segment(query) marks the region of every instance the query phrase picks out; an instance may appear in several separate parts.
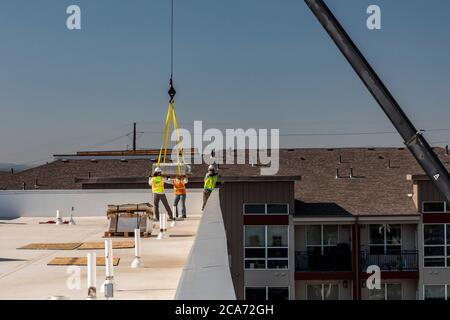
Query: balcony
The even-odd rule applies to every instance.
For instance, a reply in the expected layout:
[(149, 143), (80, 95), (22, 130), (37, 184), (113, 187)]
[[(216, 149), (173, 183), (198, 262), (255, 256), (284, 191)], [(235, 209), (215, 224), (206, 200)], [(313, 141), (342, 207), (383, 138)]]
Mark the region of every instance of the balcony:
[(361, 271), (365, 271), (369, 265), (376, 265), (380, 267), (381, 271), (418, 271), (418, 251), (414, 250), (407, 250), (394, 253), (376, 254), (371, 254), (370, 251), (360, 251), (360, 265)]
[(352, 271), (352, 261), (351, 250), (340, 250), (335, 252), (323, 253), (313, 252), (297, 251), (295, 257), (295, 263), (296, 271), (316, 271), (320, 272), (341, 271)]

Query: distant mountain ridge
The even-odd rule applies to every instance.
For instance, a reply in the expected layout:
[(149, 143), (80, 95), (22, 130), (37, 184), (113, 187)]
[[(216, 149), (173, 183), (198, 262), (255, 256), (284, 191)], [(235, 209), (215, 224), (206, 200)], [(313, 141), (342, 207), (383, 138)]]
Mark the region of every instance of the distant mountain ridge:
[(11, 167), (12, 169), (13, 167), (15, 172), (23, 171), (27, 169), (29, 169), (29, 167), (25, 165), (19, 165), (11, 163), (0, 163), (0, 171), (9, 172), (11, 171)]

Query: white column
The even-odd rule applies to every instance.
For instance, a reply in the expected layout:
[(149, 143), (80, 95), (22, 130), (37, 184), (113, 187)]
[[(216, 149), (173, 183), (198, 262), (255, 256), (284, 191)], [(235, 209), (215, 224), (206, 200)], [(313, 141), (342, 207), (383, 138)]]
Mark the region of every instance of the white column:
[(87, 265), (88, 272), (87, 279), (88, 295), (88, 299), (96, 299), (96, 253), (92, 252), (87, 254)]
[(69, 225), (76, 225), (75, 221), (73, 217), (74, 207), (71, 207), (71, 211), (70, 216)]
[(142, 259), (141, 258), (141, 252), (140, 233), (140, 229), (136, 229), (134, 230), (135, 236), (135, 258), (132, 263), (131, 266), (133, 268), (140, 268), (144, 267), (144, 264)]
[(106, 241), (105, 239), (105, 260), (106, 274), (106, 278), (108, 279), (112, 279), (114, 275), (113, 274), (113, 254), (112, 243), (111, 239), (107, 239)]
[(139, 258), (141, 257), (141, 253), (140, 236), (140, 229), (136, 229), (134, 230), (135, 234), (135, 256)]
[(167, 237), (166, 232), (167, 234), (167, 216), (165, 212), (161, 212), (160, 215), (160, 232), (158, 235), (157, 239), (160, 240)]
[(56, 224), (59, 225), (63, 223), (61, 216), (60, 210), (56, 210)]
[(106, 273), (106, 277), (105, 281), (102, 286), (102, 290), (101, 290), (104, 294), (106, 299), (110, 299), (114, 297), (114, 286), (113, 261), (113, 255), (112, 240), (110, 239), (106, 239), (105, 242), (105, 261)]

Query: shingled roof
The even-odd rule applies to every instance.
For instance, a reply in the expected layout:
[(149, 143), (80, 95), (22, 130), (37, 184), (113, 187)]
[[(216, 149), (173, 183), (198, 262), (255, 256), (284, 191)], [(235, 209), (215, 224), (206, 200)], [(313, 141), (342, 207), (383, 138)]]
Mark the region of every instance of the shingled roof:
[(10, 174), (10, 172), (0, 171), (0, 177), (5, 176), (9, 174)]
[[(406, 148), (356, 148), (312, 149), (280, 149), (280, 169), (277, 175), (290, 176), (302, 176), (301, 181), (296, 182), (295, 195), (297, 201), (296, 210), (297, 214), (313, 215), (407, 215), (418, 214), (413, 202), (408, 194), (412, 193), (412, 182), (406, 180), (406, 174), (423, 174), (422, 170)], [(38, 189), (81, 189), (82, 185), (76, 178), (98, 177), (102, 178), (125, 177), (148, 177), (151, 173), (151, 161), (143, 159), (125, 161), (113, 160), (72, 160), (65, 162), (58, 160), (51, 163), (13, 174), (0, 175), (0, 189), (19, 190), (23, 188), (23, 183), (26, 183), (26, 189), (34, 189), (36, 181)], [(243, 165), (220, 165), (220, 174), (224, 176), (256, 176), (260, 174), (259, 166)], [(448, 168), (450, 165), (450, 156), (445, 155), (445, 149), (435, 148), (435, 151)], [(202, 177), (206, 170), (206, 165), (193, 165), (193, 173), (194, 177)], [(353, 179), (349, 178), (351, 168), (353, 168)], [(337, 168), (340, 178), (336, 179)]]

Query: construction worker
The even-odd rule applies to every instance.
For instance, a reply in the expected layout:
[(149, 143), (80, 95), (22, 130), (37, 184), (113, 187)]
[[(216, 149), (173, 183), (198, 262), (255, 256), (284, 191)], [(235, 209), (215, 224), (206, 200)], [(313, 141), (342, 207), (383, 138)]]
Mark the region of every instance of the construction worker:
[(182, 211), (182, 218), (185, 219), (186, 217), (186, 184), (188, 183), (188, 179), (184, 176), (178, 176), (172, 179), (169, 178), (169, 183), (173, 185), (175, 197), (174, 200), (173, 208), (173, 212), (175, 212), (175, 216), (177, 219), (179, 215), (178, 212), (178, 204), (181, 199)]
[(156, 167), (153, 176), (149, 178), (149, 184), (152, 189), (154, 205), (155, 213), (155, 217), (158, 221), (160, 216), (159, 211), (159, 202), (162, 202), (169, 216), (169, 220), (174, 220), (173, 214), (164, 191), (164, 184), (166, 180), (162, 175), (161, 169), (158, 167)]
[(203, 211), (208, 200), (212, 192), (215, 188), (217, 184), (218, 180), (218, 175), (214, 166), (211, 164), (208, 168), (208, 171), (204, 178), (204, 183), (203, 200), (202, 211)]

